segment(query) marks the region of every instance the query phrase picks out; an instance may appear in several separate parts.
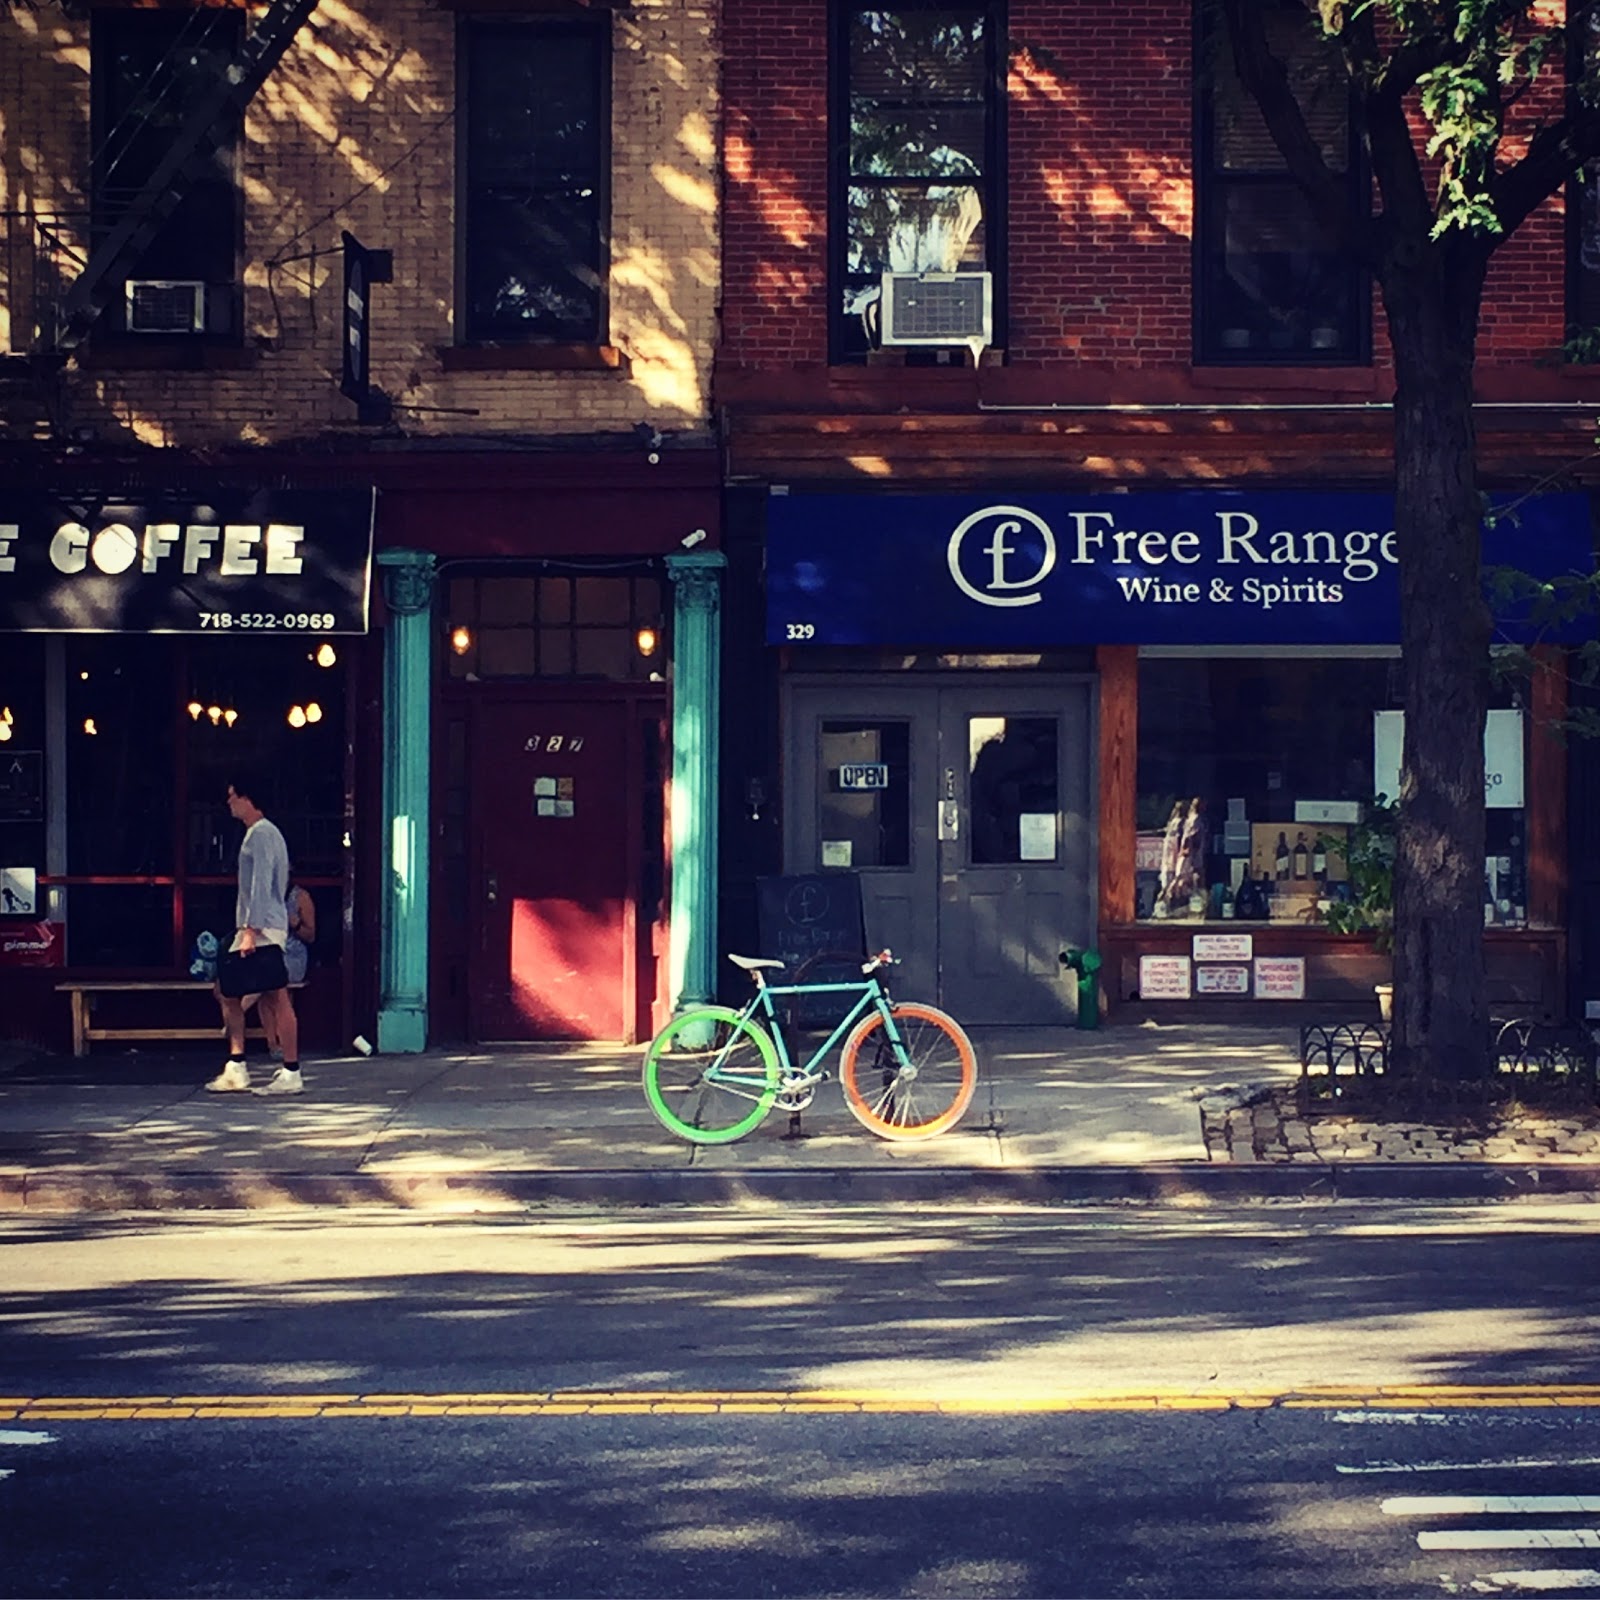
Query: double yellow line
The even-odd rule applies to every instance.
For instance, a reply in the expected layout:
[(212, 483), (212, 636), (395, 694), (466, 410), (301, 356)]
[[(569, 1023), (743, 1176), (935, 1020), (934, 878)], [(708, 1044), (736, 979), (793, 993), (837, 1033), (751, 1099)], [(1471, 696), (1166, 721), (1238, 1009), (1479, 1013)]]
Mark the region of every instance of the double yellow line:
[(1600, 1406), (1600, 1384), (1463, 1386), (1421, 1384), (1379, 1387), (1326, 1385), (1274, 1390), (1213, 1391), (1208, 1389), (1156, 1388), (1123, 1391), (986, 1387), (982, 1393), (911, 1394), (889, 1390), (587, 1390), (532, 1392), (186, 1394), (182, 1395), (0, 1397), (0, 1422), (37, 1422), (383, 1417), (760, 1414), (923, 1414), (958, 1415), (1093, 1412), (1228, 1411), (1238, 1409), (1366, 1409), (1376, 1410), (1530, 1409)]

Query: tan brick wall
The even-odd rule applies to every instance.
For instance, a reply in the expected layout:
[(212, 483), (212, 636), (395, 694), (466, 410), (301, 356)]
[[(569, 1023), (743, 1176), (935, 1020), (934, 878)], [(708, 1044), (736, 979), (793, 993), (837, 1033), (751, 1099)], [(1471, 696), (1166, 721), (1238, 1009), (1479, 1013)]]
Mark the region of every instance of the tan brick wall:
[[(635, 0), (613, 22), (610, 340), (625, 358), (622, 372), (444, 372), (438, 351), (455, 340), (455, 14), (427, 0), (324, 0), (248, 110), (241, 166), (245, 205), (245, 346), (257, 354), (247, 371), (86, 371), (69, 373), (73, 425), (156, 444), (207, 445), (367, 433), (338, 389), (342, 285), (341, 230), (395, 254), (395, 281), (372, 292), (372, 380), (397, 402), (396, 421), (408, 436), (588, 434), (647, 421), (666, 431), (705, 429), (719, 286), (716, 0)], [(89, 151), (88, 25), (46, 7), (35, 12), (0, 6), (0, 212), (82, 213)], [(24, 350), (32, 249), (15, 224), (0, 239), (0, 350)]]

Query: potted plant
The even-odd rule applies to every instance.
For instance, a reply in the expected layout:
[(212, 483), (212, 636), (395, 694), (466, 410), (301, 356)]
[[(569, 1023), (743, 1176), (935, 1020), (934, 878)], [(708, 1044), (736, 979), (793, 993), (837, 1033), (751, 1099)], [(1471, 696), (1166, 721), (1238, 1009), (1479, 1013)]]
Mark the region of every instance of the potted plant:
[[(1375, 950), (1382, 954), (1392, 950), (1397, 804), (1380, 794), (1364, 810), (1365, 814), (1342, 839), (1323, 835), (1318, 841), (1321, 848), (1345, 862), (1349, 898), (1332, 901), (1324, 915), (1325, 923), (1337, 932), (1371, 933)], [(1391, 1020), (1392, 984), (1375, 985), (1382, 1020)]]

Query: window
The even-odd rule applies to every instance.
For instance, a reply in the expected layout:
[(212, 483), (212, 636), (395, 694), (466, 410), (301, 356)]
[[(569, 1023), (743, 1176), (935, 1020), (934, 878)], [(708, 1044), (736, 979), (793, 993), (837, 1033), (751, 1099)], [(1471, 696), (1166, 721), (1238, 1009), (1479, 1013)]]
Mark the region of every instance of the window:
[(827, 783), (818, 797), (818, 837), (821, 842), (821, 867), (880, 868), (911, 865), (910, 786), (910, 726), (905, 721), (823, 722), (819, 755)]
[[(1297, 364), (1352, 362), (1368, 358), (1370, 295), (1366, 273), (1324, 231), (1292, 177), (1251, 95), (1239, 80), (1219, 10), (1203, 6), (1199, 59), (1195, 296), (1196, 360), (1203, 363)], [(1282, 0), (1266, 17), (1269, 46), (1286, 67), (1292, 88), (1329, 168), (1346, 176), (1351, 210), (1367, 205), (1367, 181), (1351, 114), (1350, 91), (1335, 47), (1320, 34), (1314, 15), (1295, 0)]]
[(453, 578), (450, 583), (445, 653), (449, 677), (459, 681), (499, 678), (554, 678), (623, 681), (661, 681), (667, 653), (661, 584), (655, 576), (602, 574), (550, 574)]
[(605, 18), (535, 21), (471, 18), (464, 23), (462, 104), (466, 107), (463, 239), (463, 332), (467, 343), (554, 341), (598, 344), (604, 336), (609, 105), (609, 35)]
[[(94, 96), (92, 183), (92, 225), (97, 244), (124, 218), (140, 191), (164, 159), (196, 102), (215, 86), (240, 51), (241, 17), (238, 11), (210, 8), (201, 10), (97, 10), (92, 13), (91, 53)], [(236, 114), (222, 132), (181, 200), (125, 276), (143, 286), (132, 300), (119, 286), (102, 321), (109, 331), (233, 336), (237, 326), (235, 277), (241, 222), (234, 166), (241, 128)]]
[[(1326, 904), (1346, 897), (1346, 869), (1337, 847), (1353, 821), (1369, 819), (1376, 794), (1395, 798), (1402, 732), (1398, 657), (1145, 657), (1139, 663), (1136, 914), (1140, 919), (1201, 919), (1218, 916), (1223, 896), (1232, 897), (1246, 878), (1269, 880), (1264, 909), (1271, 920), (1301, 927), (1320, 924)], [(1485, 922), (1490, 925), (1520, 925), (1526, 920), (1526, 817), (1523, 794), (1526, 684), (1508, 677), (1495, 680), (1486, 746)]]
[[(832, 360), (861, 360), (876, 341), (882, 272), (989, 270), (996, 274), (996, 327), (999, 321), (1001, 223), (999, 218), (1001, 41), (996, 9), (992, 6), (907, 0), (895, 7), (841, 6), (836, 47), (836, 147), (833, 244), (836, 289)], [(908, 360), (949, 361), (963, 354), (957, 347), (908, 353)]]
[[(1567, 279), (1569, 331), (1574, 341), (1570, 358), (1587, 362), (1600, 361), (1600, 160), (1590, 160), (1573, 176), (1567, 209), (1569, 254)], [(1572, 82), (1593, 81), (1600, 72), (1600, 18), (1590, 12), (1580, 37), (1573, 40), (1568, 76)]]

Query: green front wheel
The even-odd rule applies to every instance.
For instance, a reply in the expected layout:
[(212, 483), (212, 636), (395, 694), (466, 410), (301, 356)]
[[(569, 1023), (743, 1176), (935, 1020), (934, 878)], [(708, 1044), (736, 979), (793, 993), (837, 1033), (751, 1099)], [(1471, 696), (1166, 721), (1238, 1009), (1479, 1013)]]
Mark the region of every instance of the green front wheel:
[(726, 1144), (744, 1137), (762, 1122), (774, 1103), (779, 1081), (778, 1055), (765, 1029), (728, 1007), (700, 1007), (673, 1019), (651, 1042), (644, 1060), (643, 1083), (651, 1111), (668, 1130), (686, 1140), (702, 1144)]

